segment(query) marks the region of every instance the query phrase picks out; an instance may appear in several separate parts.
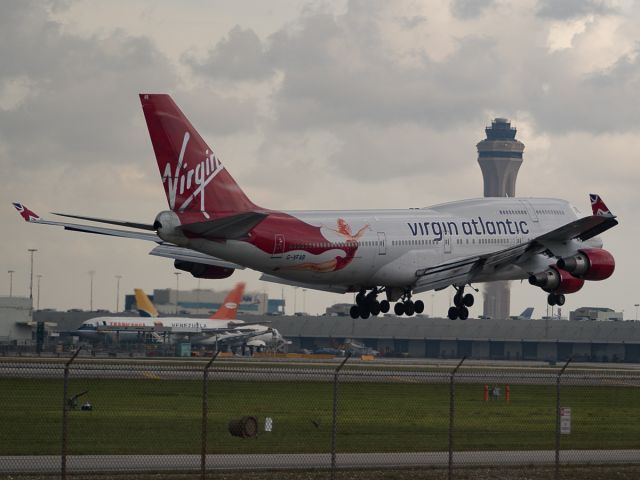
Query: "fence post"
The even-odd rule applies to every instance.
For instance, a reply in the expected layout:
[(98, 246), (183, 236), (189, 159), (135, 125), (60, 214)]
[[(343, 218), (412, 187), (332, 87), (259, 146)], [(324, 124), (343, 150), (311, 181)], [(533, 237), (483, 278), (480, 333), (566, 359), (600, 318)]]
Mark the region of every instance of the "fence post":
[(455, 375), (467, 357), (465, 355), (451, 373), (450, 376), (450, 398), (449, 421), (449, 435), (448, 458), (448, 479), (451, 480), (453, 473), (453, 433), (454, 427), (455, 405)]
[(566, 362), (557, 375), (556, 380), (556, 416), (555, 461), (555, 472), (554, 476), (555, 480), (559, 480), (560, 456), (561, 420), (560, 414), (561, 390), (561, 377), (565, 371), (572, 359), (571, 356)]
[(331, 449), (331, 480), (335, 480), (336, 460), (336, 448), (337, 426), (338, 395), (338, 380), (339, 372), (352, 355), (351, 351), (348, 351), (344, 359), (334, 372), (333, 389), (333, 401), (332, 424)]
[(66, 480), (66, 473), (68, 433), (68, 412), (69, 408), (68, 395), (68, 387), (69, 367), (78, 355), (82, 348), (80, 346), (66, 363), (65, 362), (63, 381), (63, 395), (62, 430), (61, 461), (61, 476), (62, 480)]
[(205, 480), (206, 474), (206, 465), (207, 443), (208, 406), (208, 376), (209, 370), (219, 353), (219, 350), (217, 350), (205, 367), (203, 373), (202, 409), (202, 428), (201, 451), (201, 479)]

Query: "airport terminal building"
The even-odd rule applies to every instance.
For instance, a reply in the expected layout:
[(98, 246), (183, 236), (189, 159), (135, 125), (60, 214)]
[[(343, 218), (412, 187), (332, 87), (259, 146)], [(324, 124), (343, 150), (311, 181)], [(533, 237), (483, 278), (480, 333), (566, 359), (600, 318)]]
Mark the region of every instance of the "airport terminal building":
[(495, 320), (491, 319), (458, 321), (436, 318), (387, 316), (365, 319), (321, 316), (317, 317), (271, 317), (272, 326), (278, 329), (283, 336), (292, 342), (288, 351), (339, 346), (349, 339), (353, 339), (384, 354), (392, 354), (402, 356), (436, 358), (463, 358), (505, 360), (564, 361), (571, 357), (576, 361), (619, 362), (640, 362), (640, 323), (633, 321), (571, 321), (547, 319), (543, 320)]

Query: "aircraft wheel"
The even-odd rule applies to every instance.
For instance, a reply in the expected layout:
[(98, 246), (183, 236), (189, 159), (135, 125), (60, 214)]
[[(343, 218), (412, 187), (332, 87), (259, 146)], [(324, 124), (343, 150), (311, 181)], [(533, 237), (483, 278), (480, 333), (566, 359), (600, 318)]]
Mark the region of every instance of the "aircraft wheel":
[(360, 306), (364, 304), (366, 298), (364, 294), (361, 292), (359, 292), (356, 296), (355, 300), (357, 305)]
[(413, 315), (415, 311), (415, 307), (413, 302), (409, 300), (405, 302), (404, 303), (404, 311), (407, 316), (411, 316)]
[(380, 312), (383, 313), (388, 313), (390, 309), (390, 304), (388, 300), (382, 300), (380, 303)]
[(463, 298), (463, 302), (464, 306), (469, 307), (473, 306), (474, 302), (474, 296), (471, 294), (465, 294)]
[(359, 317), (360, 315), (360, 310), (358, 306), (357, 305), (353, 305), (350, 309), (350, 315), (352, 319), (355, 319)]
[(369, 308), (372, 316), (377, 316), (380, 312), (380, 303), (376, 301), (375, 301), (370, 304)]
[(456, 320), (458, 317), (458, 311), (457, 307), (453, 306), (449, 308), (448, 313), (448, 318), (451, 320)]
[(557, 294), (556, 297), (556, 304), (559, 306), (561, 306), (565, 304), (565, 295), (563, 294)]
[(468, 319), (469, 313), (467, 307), (463, 306), (458, 309), (458, 315), (460, 319), (460, 320), (464, 320)]
[(360, 317), (364, 319), (368, 318), (369, 317), (371, 312), (370, 311), (368, 307), (364, 306), (360, 306), (359, 309)]
[(423, 313), (424, 309), (424, 302), (421, 300), (417, 300), (414, 304), (415, 313), (419, 314)]
[(548, 296), (547, 301), (549, 306), (555, 306), (557, 301), (556, 299), (556, 295), (552, 293), (551, 292)]
[(462, 296), (458, 293), (457, 292), (455, 296), (454, 294), (453, 302), (456, 307), (460, 307), (463, 306), (463, 300)]
[(404, 304), (400, 302), (396, 302), (394, 306), (394, 313), (398, 316), (402, 316), (404, 313)]

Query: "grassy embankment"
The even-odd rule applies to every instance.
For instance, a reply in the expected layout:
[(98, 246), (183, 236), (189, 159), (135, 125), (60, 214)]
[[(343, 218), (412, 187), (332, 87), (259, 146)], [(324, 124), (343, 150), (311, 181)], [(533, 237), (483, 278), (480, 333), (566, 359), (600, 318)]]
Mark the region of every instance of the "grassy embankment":
[[(109, 454), (200, 453), (202, 399), (200, 382), (159, 379), (150, 374), (146, 379), (72, 379), (69, 390), (71, 394), (89, 390), (79, 401), (89, 400), (95, 408), (90, 412), (75, 410), (69, 413), (70, 454)], [(208, 453), (328, 452), (330, 447), (332, 388), (331, 384), (282, 382), (214, 381), (210, 383)], [(338, 449), (343, 452), (446, 451), (449, 416), (449, 385), (417, 384), (342, 383), (340, 387)], [(553, 449), (554, 445), (555, 411), (555, 388), (551, 386), (511, 386), (511, 401), (483, 402), (483, 385), (456, 385), (456, 431), (454, 445), (457, 450)], [(55, 454), (60, 453), (62, 388), (61, 380), (37, 379), (0, 379), (0, 455)], [(572, 434), (562, 436), (562, 449), (640, 448), (640, 390), (623, 386), (603, 387), (564, 387), (562, 404), (572, 408)], [(273, 417), (273, 432), (260, 434), (255, 440), (231, 437), (227, 430), (228, 420), (244, 415), (255, 415), (263, 427), (264, 417)]]

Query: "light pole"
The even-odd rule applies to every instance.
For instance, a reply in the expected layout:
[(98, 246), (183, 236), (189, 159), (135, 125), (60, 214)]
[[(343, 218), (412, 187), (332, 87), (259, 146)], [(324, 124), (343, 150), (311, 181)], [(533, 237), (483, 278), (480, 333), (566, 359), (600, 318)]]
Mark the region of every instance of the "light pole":
[(38, 274), (37, 277), (37, 303), (36, 310), (40, 311), (40, 301), (41, 283), (41, 279), (43, 275), (42, 274)]
[(174, 274), (176, 277), (176, 316), (179, 312), (179, 276), (183, 273), (181, 272), (174, 272)]
[(120, 281), (123, 275), (116, 275), (115, 277), (117, 281), (116, 290), (116, 313), (120, 312), (119, 311), (119, 299)]
[(37, 249), (27, 249), (30, 254), (30, 299), (33, 300), (33, 271), (34, 257), (34, 253), (37, 252)]
[(293, 287), (294, 289), (294, 316), (297, 312), (297, 291), (298, 287)]
[(9, 278), (9, 297), (12, 297), (12, 292), (13, 274), (16, 272), (13, 270), (8, 270)]
[(640, 304), (636, 303), (635, 305), (634, 303), (635, 311), (635, 319), (637, 322), (638, 318), (638, 309), (640, 306)]
[(95, 272), (96, 271), (92, 270), (88, 272), (88, 273), (90, 277), (90, 311), (93, 311), (93, 281)]
[(306, 290), (308, 290), (304, 288), (302, 289), (303, 295), (303, 300), (302, 309), (305, 314), (306, 314)]

